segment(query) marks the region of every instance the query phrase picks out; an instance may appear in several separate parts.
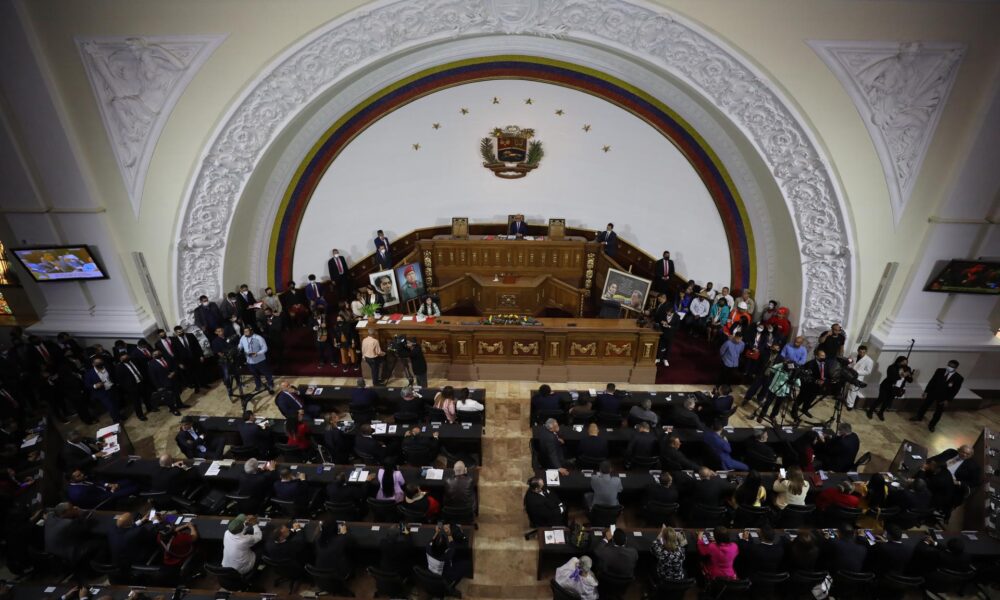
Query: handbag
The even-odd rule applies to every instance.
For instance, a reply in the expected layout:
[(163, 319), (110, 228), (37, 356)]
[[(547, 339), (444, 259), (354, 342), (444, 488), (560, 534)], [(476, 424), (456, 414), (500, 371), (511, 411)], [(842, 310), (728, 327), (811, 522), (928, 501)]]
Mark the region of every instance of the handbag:
[(570, 546), (581, 549), (589, 549), (592, 544), (593, 533), (587, 530), (578, 522), (573, 522), (570, 527), (569, 537), (568, 542)]
[(750, 348), (752, 349), (747, 349), (744, 353), (745, 357), (750, 360), (758, 360), (760, 357), (760, 353), (759, 349), (755, 348)]

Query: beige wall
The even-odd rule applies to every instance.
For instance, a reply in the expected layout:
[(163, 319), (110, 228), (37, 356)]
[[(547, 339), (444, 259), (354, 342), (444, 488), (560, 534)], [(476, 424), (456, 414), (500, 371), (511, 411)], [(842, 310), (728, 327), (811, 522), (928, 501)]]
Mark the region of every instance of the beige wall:
[[(997, 3), (834, 0), (658, 0), (662, 4), (700, 24), (740, 50), (777, 84), (813, 127), (830, 160), (849, 204), (860, 263), (853, 329), (859, 326), (886, 261), (899, 261), (902, 267), (886, 306), (892, 307), (927, 228), (927, 218), (947, 194), (976, 131), (974, 126), (986, 103), (1000, 64), (1000, 7)], [(139, 1), (32, 0), (24, 3), (67, 122), (93, 190), (109, 210), (121, 247), (144, 251), (166, 313), (174, 314), (170, 265), (179, 207), (204, 148), (216, 126), (243, 89), (284, 50), (323, 23), (363, 3), (358, 1), (193, 0)], [(930, 41), (962, 42), (969, 48), (903, 219), (894, 230), (884, 176), (867, 131), (845, 90), (819, 58), (805, 44), (806, 39)], [(229, 36), (188, 86), (163, 130), (148, 173), (139, 221), (135, 220), (73, 41), (73, 36), (202, 34), (226, 32)], [(131, 273), (137, 296), (143, 297), (137, 280)]]

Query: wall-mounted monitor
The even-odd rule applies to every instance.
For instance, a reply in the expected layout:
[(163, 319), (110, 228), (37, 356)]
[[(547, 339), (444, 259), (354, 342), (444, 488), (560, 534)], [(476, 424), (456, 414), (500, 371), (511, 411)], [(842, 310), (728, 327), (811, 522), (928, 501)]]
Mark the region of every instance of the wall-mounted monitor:
[(928, 282), (924, 289), (926, 291), (950, 293), (985, 294), (1000, 294), (1000, 262), (973, 260), (950, 260), (937, 275)]
[(11, 249), (12, 253), (37, 282), (44, 282), (75, 280), (83, 280), (106, 279), (107, 275), (87, 245), (69, 245), (65, 246), (46, 246), (16, 249)]

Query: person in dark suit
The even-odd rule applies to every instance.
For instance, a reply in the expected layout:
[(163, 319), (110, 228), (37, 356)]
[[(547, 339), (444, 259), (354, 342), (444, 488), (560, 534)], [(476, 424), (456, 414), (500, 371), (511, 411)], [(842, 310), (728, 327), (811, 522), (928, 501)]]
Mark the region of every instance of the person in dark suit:
[(768, 443), (768, 434), (765, 429), (761, 429), (754, 432), (751, 438), (746, 441), (744, 445), (744, 452), (747, 463), (752, 467), (760, 470), (762, 465), (774, 465), (777, 461), (777, 454)]
[(370, 424), (366, 423), (360, 426), (358, 430), (359, 434), (355, 440), (355, 451), (360, 454), (364, 454), (373, 457), (380, 465), (384, 462), (388, 454), (387, 450), (384, 444), (373, 438), (373, 429)]
[(179, 430), (175, 437), (176, 444), (188, 458), (203, 458), (216, 459), (221, 458), (225, 444), (223, 438), (210, 439), (200, 429), (190, 417), (186, 417), (181, 421)]
[(669, 281), (671, 276), (675, 274), (674, 262), (670, 257), (670, 251), (664, 251), (661, 259), (655, 260), (653, 272), (654, 279), (653, 284), (653, 289), (661, 294), (669, 294)]
[(888, 524), (885, 531), (886, 542), (876, 544), (868, 553), (868, 570), (878, 576), (882, 576), (888, 573), (894, 573), (901, 574), (905, 573), (913, 553), (913, 547), (902, 544), (902, 531), (896, 524)]
[(236, 494), (240, 496), (247, 496), (258, 500), (262, 505), (266, 498), (270, 497), (278, 477), (276, 470), (276, 465), (273, 461), (261, 464), (258, 459), (248, 459), (244, 464), (244, 472), (240, 475), (238, 488)]
[(776, 540), (776, 535), (774, 530), (770, 525), (766, 525), (759, 530), (759, 540), (754, 542), (747, 532), (742, 532), (737, 543), (739, 548), (738, 559), (738, 572), (745, 577), (758, 573), (777, 573), (783, 571), (782, 567), (785, 557), (785, 546)]
[(684, 400), (683, 405), (673, 402), (663, 419), (663, 425), (672, 425), (677, 428), (688, 429), (701, 429), (703, 426), (698, 416), (693, 410), (696, 405), (696, 400), (692, 397), (688, 397)]
[[(347, 472), (342, 471), (336, 475), (333, 481), (327, 485), (325, 492), (326, 500), (332, 502), (350, 502), (356, 505), (359, 509), (363, 506), (368, 494), (368, 486), (349, 482)], [(373, 479), (375, 474), (369, 474), (369, 478)]]
[(608, 223), (606, 229), (598, 234), (596, 240), (597, 242), (602, 244), (606, 255), (614, 257), (617, 251), (617, 235), (614, 231), (614, 227), (613, 223)]
[[(325, 519), (322, 524), (321, 530), (314, 543), (315, 561), (315, 566), (320, 569), (336, 571), (343, 573), (350, 573), (353, 569), (353, 542), (351, 536), (347, 535), (347, 526), (343, 523), (338, 523), (332, 519)], [(408, 558), (403, 564), (409, 564)]]
[(528, 482), (529, 487), (523, 501), (524, 507), (532, 527), (546, 527), (561, 526), (566, 524), (566, 511), (564, 506), (557, 495), (546, 487), (544, 479), (540, 477), (532, 477)]
[(241, 320), (241, 311), (240, 306), (237, 300), (238, 296), (235, 292), (229, 292), (219, 308), (225, 322), (230, 322), (234, 316), (237, 320)]
[(896, 491), (890, 491), (890, 504), (897, 506), (902, 510), (921, 511), (930, 510), (932, 507), (932, 496), (928, 488), (926, 480), (919, 478), (914, 478), (906, 488)]
[(681, 328), (682, 322), (667, 294), (663, 292), (656, 297), (656, 305), (649, 316), (655, 329), (660, 332), (657, 348), (655, 364), (659, 364), (662, 360), (664, 366), (669, 366), (669, 356), (675, 334)]
[(193, 480), (195, 476), (193, 471), (189, 470), (183, 461), (176, 461), (169, 455), (164, 454), (158, 458), (158, 467), (154, 469), (150, 477), (149, 492), (165, 492), (169, 495), (180, 495), (187, 484)]
[(678, 471), (687, 470), (696, 471), (700, 468), (699, 464), (689, 458), (680, 450), (682, 443), (679, 437), (673, 433), (663, 438), (660, 451), (661, 465), (665, 471)]
[(149, 556), (154, 544), (154, 531), (149, 521), (149, 513), (143, 515), (137, 522), (134, 513), (126, 512), (117, 517), (114, 525), (107, 534), (111, 563), (121, 569), (127, 569), (138, 557)]
[(276, 561), (291, 562), (302, 564), (308, 553), (307, 536), (301, 523), (293, 523), (280, 525), (273, 534), (265, 542), (264, 556)]
[(64, 356), (66, 352), (70, 352), (76, 360), (82, 360), (84, 357), (84, 352), (82, 347), (76, 339), (71, 336), (66, 332), (61, 332), (57, 336), (55, 342), (59, 349), (59, 356)]
[(179, 409), (186, 406), (180, 402), (180, 378), (175, 367), (161, 353), (159, 349), (153, 352), (153, 358), (148, 365), (148, 375), (153, 388), (158, 392), (162, 392), (159, 397), (169, 400), (168, 405), (171, 413), (176, 416), (180, 414)]
[(309, 307), (314, 312), (318, 310), (325, 315), (327, 305), (321, 285), (314, 274), (308, 274), (307, 281), (304, 290)]
[(136, 417), (142, 421), (148, 420), (143, 411), (144, 403), (147, 412), (157, 412), (157, 408), (150, 405), (146, 377), (138, 367), (132, 361), (131, 356), (127, 353), (123, 353), (118, 356), (118, 363), (115, 367), (115, 379), (119, 383), (122, 399), (126, 404), (130, 403), (133, 405)]
[(824, 552), (827, 569), (832, 573), (840, 571), (863, 572), (868, 552), (867, 546), (858, 539), (854, 526), (848, 523), (842, 523), (838, 528), (836, 537), (832, 539), (825, 545)]
[(358, 378), (356, 381), (356, 387), (351, 390), (349, 408), (351, 411), (364, 412), (374, 409), (379, 399), (378, 395), (374, 389), (366, 387), (365, 378)]
[(799, 413), (811, 418), (813, 414), (809, 412), (816, 400), (823, 392), (829, 377), (825, 352), (821, 349), (817, 349), (813, 359), (805, 363), (803, 367), (808, 375), (808, 382), (803, 384), (797, 397), (792, 407), (792, 414), (795, 421), (800, 421)]
[(273, 483), (273, 497), (279, 500), (294, 502), (300, 502), (306, 499), (308, 492), (308, 487), (305, 481), (305, 473), (299, 473), (296, 477), (290, 469), (282, 468), (279, 473), (279, 480)]
[(847, 472), (852, 470), (860, 447), (860, 440), (857, 434), (853, 432), (850, 423), (842, 422), (838, 427), (836, 434), (832, 439), (821, 433), (820, 440), (815, 447), (815, 457), (821, 464), (824, 470), (836, 472)]
[(943, 411), (954, 398), (961, 389), (964, 378), (956, 371), (960, 363), (956, 360), (952, 360), (947, 363), (947, 367), (937, 369), (925, 388), (922, 398), (923, 402), (917, 413), (910, 421), (922, 421), (932, 403), (935, 407), (934, 412), (928, 426), (929, 430), (933, 432), (941, 417)]
[(983, 467), (974, 458), (974, 449), (968, 445), (963, 445), (956, 449), (949, 449), (931, 458), (944, 465), (952, 474), (957, 483), (964, 485), (971, 491), (976, 489), (983, 483)]
[(91, 400), (100, 403), (107, 411), (113, 422), (118, 423), (123, 422), (119, 411), (118, 402), (118, 391), (115, 387), (115, 380), (110, 370), (106, 368), (105, 359), (99, 357), (92, 360), (92, 367), (86, 370), (83, 377), (84, 387), (88, 390)]
[(200, 343), (194, 334), (187, 332), (180, 326), (175, 326), (171, 340), (177, 353), (177, 361), (183, 367), (182, 372), (186, 385), (197, 392), (206, 385), (204, 381), (204, 370), (205, 356)]
[(387, 270), (392, 268), (393, 262), (391, 255), (386, 247), (383, 246), (378, 248), (374, 256), (375, 262), (379, 270)]
[(673, 476), (667, 471), (662, 471), (657, 482), (647, 484), (645, 492), (644, 503), (655, 502), (666, 504), (678, 503), (679, 493), (677, 488), (673, 483)]
[(378, 230), (376, 238), (374, 238), (373, 242), (376, 249), (384, 248), (388, 251), (390, 246), (390, 242), (382, 230)]
[(553, 393), (550, 386), (544, 384), (539, 387), (538, 391), (531, 399), (531, 409), (533, 413), (541, 410), (560, 410), (561, 408), (559, 397)]
[(28, 359), (24, 361), (30, 371), (34, 374), (38, 374), (43, 368), (53, 372), (55, 369), (56, 361), (62, 354), (58, 346), (35, 335), (31, 335), (28, 339), (28, 346), (24, 356)]
[(331, 282), (336, 286), (337, 291), (341, 299), (350, 297), (351, 289), (349, 268), (345, 258), (341, 256), (338, 249), (334, 248), (332, 251), (332, 257), (328, 261), (328, 270)]
[(183, 369), (184, 365), (181, 361), (179, 354), (179, 349), (176, 345), (176, 341), (168, 335), (165, 329), (157, 329), (157, 339), (154, 344), (155, 350), (160, 352), (161, 356), (166, 360), (171, 363), (174, 368)]
[(641, 422), (637, 427), (625, 451), (625, 463), (628, 468), (636, 458), (650, 458), (658, 456), (658, 442), (655, 436), (650, 429), (650, 425), (646, 422)]
[[(110, 503), (115, 497), (111, 488), (89, 480), (81, 469), (76, 469), (70, 473), (70, 480), (65, 491), (66, 499), (75, 505), (85, 509), (92, 509), (106, 502)], [(113, 506), (106, 506), (105, 509), (113, 509)]]
[(604, 392), (597, 394), (594, 402), (594, 406), (593, 410), (597, 413), (606, 413), (615, 414), (620, 413), (621, 401), (616, 392), (616, 386), (612, 383), (608, 383)]
[(343, 464), (348, 463), (352, 447), (352, 443), (351, 438), (338, 427), (340, 417), (335, 411), (328, 415), (327, 419), (328, 427), (324, 433), (323, 444), (327, 450), (331, 453), (331, 460), (336, 464)]
[(265, 458), (269, 456), (273, 446), (273, 440), (269, 430), (257, 424), (255, 415), (252, 411), (248, 410), (243, 413), (243, 420), (237, 427), (241, 440), (241, 444), (246, 447), (252, 447), (256, 449), (256, 458)]
[(587, 428), (587, 435), (580, 440), (577, 447), (578, 456), (584, 456), (601, 461), (605, 460), (609, 458), (609, 449), (607, 439), (602, 435), (600, 427), (595, 423), (590, 423)]
[(199, 297), (199, 304), (193, 311), (194, 322), (204, 333), (209, 340), (215, 335), (215, 330), (223, 325), (226, 320), (217, 304), (209, 300), (208, 296), (203, 295)]
[(247, 284), (241, 284), (236, 299), (237, 305), (239, 309), (239, 316), (244, 325), (253, 327), (255, 323), (255, 308), (252, 307), (258, 303)]
[(281, 382), (279, 391), (275, 398), (275, 403), (286, 419), (289, 419), (297, 415), (299, 410), (304, 410), (306, 414), (311, 418), (318, 418), (321, 412), (320, 406), (313, 403), (308, 403), (301, 397), (296, 389), (287, 380)]
[(527, 227), (522, 214), (513, 215), (513, 218), (509, 224), (507, 234), (510, 235), (523, 236), (527, 234)]
[(913, 382), (912, 372), (907, 365), (907, 356), (898, 356), (892, 364), (887, 368), (886, 376), (879, 385), (878, 396), (869, 400), (866, 410), (867, 416), (870, 420), (877, 411), (879, 420), (884, 421), (884, 412), (890, 408), (894, 399), (904, 394), (906, 384)]
[(724, 503), (732, 496), (735, 491), (735, 486), (727, 481), (720, 478), (710, 469), (706, 467), (701, 467), (698, 471), (698, 478), (693, 485), (690, 498), (693, 503), (709, 506), (720, 506)]
[(559, 435), (559, 424), (557, 420), (549, 418), (539, 430), (538, 442), (539, 452), (539, 460), (543, 468), (548, 469), (558, 469), (562, 475), (566, 475), (570, 472), (565, 468), (569, 465), (569, 461), (565, 458), (564, 449), (564, 441)]
[(694, 392), (697, 399), (695, 410), (706, 427), (711, 427), (718, 419), (723, 419), (724, 424), (728, 424), (728, 416), (733, 407), (733, 399), (731, 386), (727, 384), (721, 384), (713, 387), (710, 395), (706, 395), (700, 392)]
[(627, 536), (624, 530), (619, 528), (612, 535), (611, 528), (607, 528), (603, 537), (596, 536), (592, 552), (598, 562), (600, 571), (616, 577), (627, 578), (633, 578), (635, 574), (635, 568), (638, 562), (639, 554), (637, 549), (627, 545)]
[(924, 480), (931, 495), (931, 504), (932, 508), (946, 512), (950, 512), (955, 500), (957, 490), (953, 476), (944, 464), (929, 458), (924, 464), (921, 471), (914, 476)]

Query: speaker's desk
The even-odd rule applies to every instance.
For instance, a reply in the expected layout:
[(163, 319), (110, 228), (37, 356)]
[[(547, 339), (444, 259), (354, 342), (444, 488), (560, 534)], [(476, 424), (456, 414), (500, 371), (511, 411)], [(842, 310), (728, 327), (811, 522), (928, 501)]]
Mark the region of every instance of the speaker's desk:
[(387, 323), (370, 322), (359, 328), (362, 336), (366, 335), (365, 329), (374, 328), (384, 351), (392, 338), (399, 335), (418, 338), (427, 359), (430, 377), (446, 377), (452, 380), (503, 379), (533, 379), (552, 382), (567, 381), (626, 381), (646, 384), (655, 382), (655, 360), (658, 332), (650, 328), (640, 327), (632, 319), (539, 318), (536, 325), (485, 325), (478, 317), (444, 316), (427, 323), (410, 320)]

